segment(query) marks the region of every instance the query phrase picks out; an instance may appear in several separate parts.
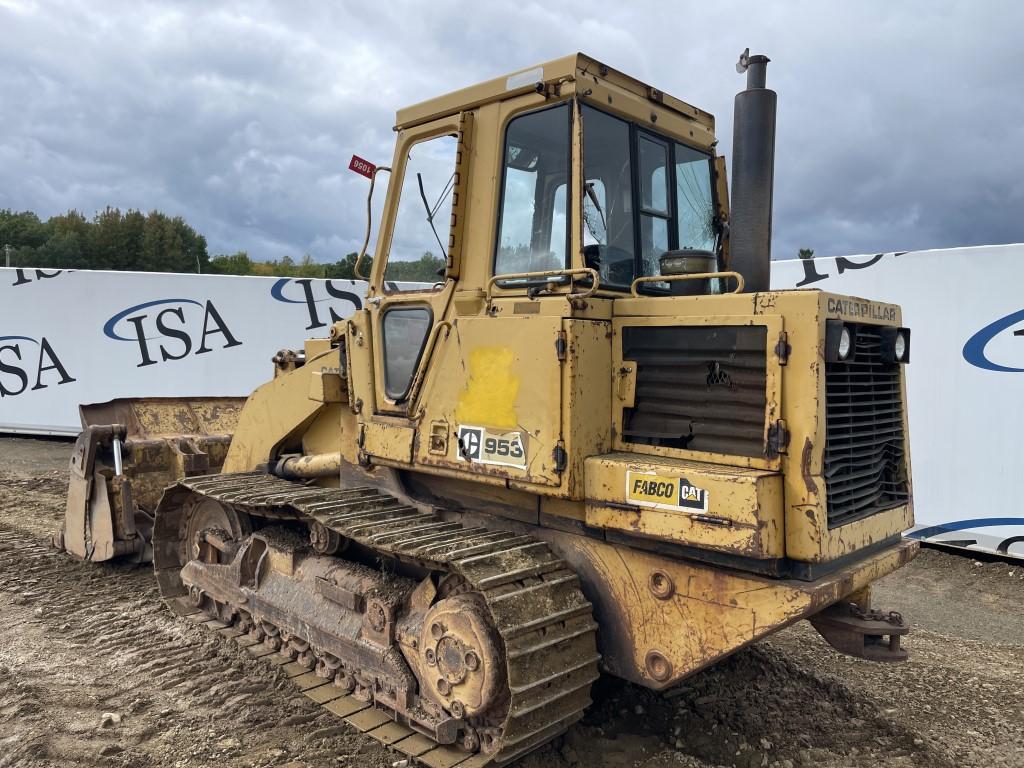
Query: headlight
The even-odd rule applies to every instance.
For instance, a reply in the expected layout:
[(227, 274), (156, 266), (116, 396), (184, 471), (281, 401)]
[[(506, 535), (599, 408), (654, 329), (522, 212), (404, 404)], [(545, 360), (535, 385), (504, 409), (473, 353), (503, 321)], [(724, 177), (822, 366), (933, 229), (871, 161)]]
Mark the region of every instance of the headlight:
[(838, 349), (838, 356), (840, 360), (844, 360), (849, 357), (852, 347), (852, 336), (848, 326), (843, 326), (843, 327), (840, 333)]
[(881, 345), (881, 360), (887, 364), (898, 363), (904, 364), (910, 361), (910, 351), (911, 333), (909, 328), (884, 327), (879, 330)]
[(856, 324), (849, 323), (836, 319), (830, 319), (826, 321), (825, 336), (825, 359), (829, 362), (845, 362), (852, 358), (855, 353), (857, 330)]
[(894, 355), (896, 360), (901, 362), (903, 361), (907, 351), (907, 342), (905, 333), (902, 331), (898, 331), (895, 338), (894, 345)]

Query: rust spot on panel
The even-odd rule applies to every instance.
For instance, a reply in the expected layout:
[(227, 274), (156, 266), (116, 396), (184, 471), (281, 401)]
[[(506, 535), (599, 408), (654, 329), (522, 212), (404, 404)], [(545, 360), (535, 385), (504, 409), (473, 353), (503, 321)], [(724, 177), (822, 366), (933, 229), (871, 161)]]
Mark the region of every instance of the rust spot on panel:
[(775, 308), (777, 302), (778, 294), (773, 292), (757, 293), (753, 294), (754, 314), (756, 315), (769, 312)]
[(818, 495), (818, 489), (811, 473), (810, 466), (813, 450), (813, 445), (809, 437), (806, 437), (801, 462), (801, 470), (805, 485), (809, 494)]

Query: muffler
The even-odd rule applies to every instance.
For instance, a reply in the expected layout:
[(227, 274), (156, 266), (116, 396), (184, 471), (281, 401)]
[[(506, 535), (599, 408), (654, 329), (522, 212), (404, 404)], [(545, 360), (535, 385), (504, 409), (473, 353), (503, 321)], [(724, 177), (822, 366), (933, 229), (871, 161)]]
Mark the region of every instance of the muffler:
[(747, 292), (769, 291), (770, 284), (771, 241), (777, 94), (765, 86), (768, 57), (761, 55), (750, 56), (748, 48), (740, 57), (737, 67), (738, 72), (747, 74), (747, 88), (736, 95), (734, 105), (733, 173), (730, 220), (730, 268), (744, 276)]

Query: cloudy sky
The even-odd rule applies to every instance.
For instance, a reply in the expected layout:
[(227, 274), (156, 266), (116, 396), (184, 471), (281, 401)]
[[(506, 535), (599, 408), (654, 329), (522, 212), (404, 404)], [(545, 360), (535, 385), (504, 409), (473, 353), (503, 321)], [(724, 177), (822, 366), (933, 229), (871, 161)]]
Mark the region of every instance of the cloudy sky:
[(1020, 32), (1024, 27), (1024, 4), (1017, 2), (638, 2), (400, 2), (134, 2), (0, 0), (0, 207), (34, 211), (44, 218), (74, 207), (90, 215), (107, 205), (180, 214), (208, 238), (211, 254), (246, 250), (257, 259), (308, 254), (326, 262), (358, 248), (363, 235), (367, 181), (346, 169), (353, 152), (380, 163), (391, 160), (393, 114), (398, 107), (579, 50), (716, 114), (723, 152), (730, 153), (732, 96), (744, 83), (733, 67), (742, 48), (770, 55), (769, 84), (779, 92), (774, 255), (789, 257), (802, 245), (825, 255), (1024, 241), (1024, 78)]

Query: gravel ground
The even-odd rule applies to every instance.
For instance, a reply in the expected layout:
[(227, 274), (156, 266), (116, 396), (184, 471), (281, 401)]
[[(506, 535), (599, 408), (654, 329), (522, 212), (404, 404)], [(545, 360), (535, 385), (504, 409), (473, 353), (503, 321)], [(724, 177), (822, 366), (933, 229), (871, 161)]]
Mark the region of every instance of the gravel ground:
[[(311, 766), (389, 766), (399, 757), (356, 733), (295, 692), (279, 672), (217, 636), (173, 616), (162, 607), (148, 567), (81, 564), (44, 546), (63, 514), (69, 442), (0, 437), (0, 743), (0, 766)], [(523, 768), (716, 766), (792, 768), (818, 766), (1024, 766), (1024, 567), (969, 559), (927, 550), (906, 568), (876, 585), (876, 605), (901, 611), (915, 628), (908, 642), (912, 660), (900, 665), (873, 664), (836, 655), (805, 622), (789, 628), (692, 678), (666, 698), (607, 677), (595, 687), (595, 706), (564, 738), (523, 760)]]

